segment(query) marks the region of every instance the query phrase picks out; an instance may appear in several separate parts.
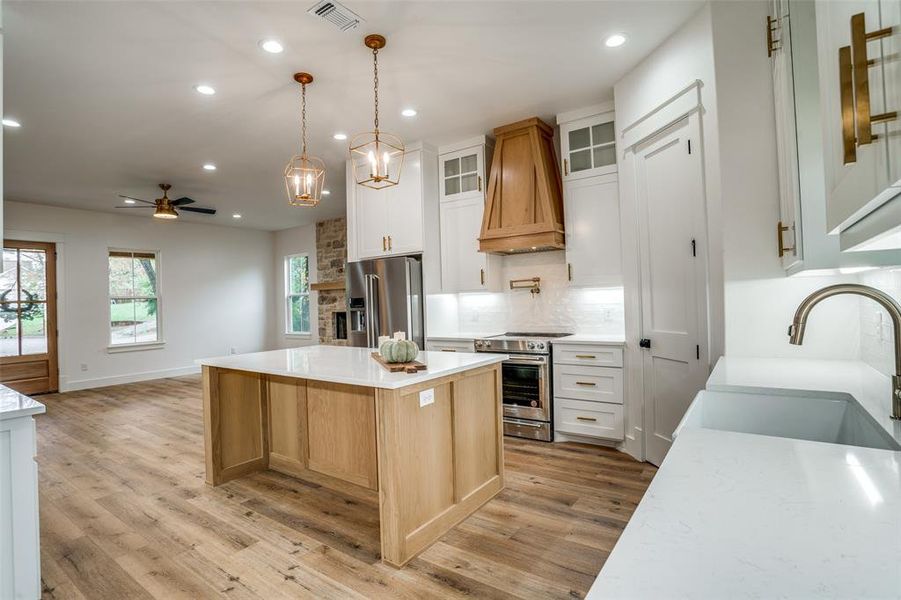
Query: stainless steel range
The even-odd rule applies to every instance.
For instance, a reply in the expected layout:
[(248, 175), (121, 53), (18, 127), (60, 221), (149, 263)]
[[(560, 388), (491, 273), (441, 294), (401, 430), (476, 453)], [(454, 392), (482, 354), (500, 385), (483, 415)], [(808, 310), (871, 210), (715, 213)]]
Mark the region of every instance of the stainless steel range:
[(500, 353), (509, 354), (510, 358), (502, 363), (502, 397), (504, 413), (504, 433), (508, 435), (546, 441), (553, 441), (552, 373), (550, 356), (552, 339), (572, 335), (568, 333), (509, 332), (502, 335), (474, 340), (476, 352)]

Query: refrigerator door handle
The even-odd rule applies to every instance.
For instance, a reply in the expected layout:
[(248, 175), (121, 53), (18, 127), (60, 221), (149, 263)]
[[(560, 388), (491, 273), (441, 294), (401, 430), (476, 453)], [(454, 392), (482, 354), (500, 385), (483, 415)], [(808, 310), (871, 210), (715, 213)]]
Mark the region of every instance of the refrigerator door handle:
[(413, 262), (412, 259), (406, 259), (405, 264), (405, 278), (406, 298), (407, 320), (407, 329), (406, 334), (409, 341), (414, 339), (412, 328), (413, 320), (412, 284), (411, 286), (412, 275), (411, 271)]
[(364, 296), (367, 339), (368, 348), (373, 348), (377, 346), (378, 337), (380, 328), (378, 321), (379, 308), (376, 304), (378, 300), (376, 285), (379, 276), (372, 274), (365, 274), (365, 281)]

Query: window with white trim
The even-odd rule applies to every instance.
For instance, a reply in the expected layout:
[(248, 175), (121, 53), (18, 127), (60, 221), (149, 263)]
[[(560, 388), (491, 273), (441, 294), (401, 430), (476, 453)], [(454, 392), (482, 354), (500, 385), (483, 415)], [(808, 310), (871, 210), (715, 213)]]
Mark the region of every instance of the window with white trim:
[(286, 321), (286, 333), (307, 335), (311, 334), (310, 315), (309, 259), (307, 254), (290, 255), (285, 258)]
[(157, 252), (134, 250), (109, 250), (108, 259), (110, 337), (110, 346), (119, 346), (157, 343), (161, 341), (160, 314), (161, 307), (158, 275), (159, 257)]

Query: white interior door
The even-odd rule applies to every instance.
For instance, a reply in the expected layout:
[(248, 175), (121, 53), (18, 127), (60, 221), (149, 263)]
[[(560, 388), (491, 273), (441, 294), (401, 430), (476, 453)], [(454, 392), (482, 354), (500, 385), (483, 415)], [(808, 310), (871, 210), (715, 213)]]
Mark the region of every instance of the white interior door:
[(706, 322), (706, 248), (703, 176), (698, 119), (694, 113), (668, 128), (635, 149), (636, 187), (638, 196), (643, 345), (649, 343), (643, 354), (644, 394), (647, 460), (660, 465), (672, 442), (672, 434), (697, 391), (704, 387), (707, 375)]

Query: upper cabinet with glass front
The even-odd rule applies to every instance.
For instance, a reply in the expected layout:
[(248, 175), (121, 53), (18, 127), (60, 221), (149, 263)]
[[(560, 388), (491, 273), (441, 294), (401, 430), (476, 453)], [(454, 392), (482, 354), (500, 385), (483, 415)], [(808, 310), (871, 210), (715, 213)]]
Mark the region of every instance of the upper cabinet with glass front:
[(559, 117), (563, 181), (617, 172), (613, 105), (609, 103), (595, 106), (580, 112), (584, 116), (563, 122)]
[(472, 198), (484, 197), (484, 187), (487, 182), (487, 174), (484, 169), (493, 147), (484, 136), (479, 136), (454, 145), (442, 148), (439, 161), (440, 200), (460, 200)]

